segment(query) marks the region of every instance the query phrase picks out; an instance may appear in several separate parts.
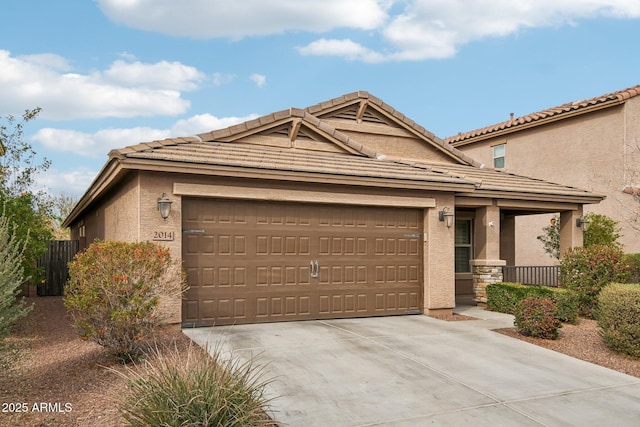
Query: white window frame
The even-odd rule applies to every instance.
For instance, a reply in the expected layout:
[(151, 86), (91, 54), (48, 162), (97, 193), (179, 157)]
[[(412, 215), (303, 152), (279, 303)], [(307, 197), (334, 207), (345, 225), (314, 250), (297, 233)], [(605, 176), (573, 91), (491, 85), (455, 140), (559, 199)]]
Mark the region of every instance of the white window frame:
[[(506, 167), (506, 143), (501, 143), (492, 146), (492, 153), (493, 167), (497, 169), (502, 169)], [(497, 167), (496, 162), (500, 160), (500, 158), (502, 162), (502, 166), (498, 166)], [(497, 149), (501, 149), (502, 152), (498, 154), (496, 153)]]

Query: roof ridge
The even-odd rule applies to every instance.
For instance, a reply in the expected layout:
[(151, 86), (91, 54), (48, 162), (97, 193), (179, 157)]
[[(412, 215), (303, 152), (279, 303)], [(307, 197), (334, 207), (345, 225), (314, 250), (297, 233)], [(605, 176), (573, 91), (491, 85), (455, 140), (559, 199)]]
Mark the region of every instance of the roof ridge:
[(521, 126), (544, 119), (574, 112), (598, 105), (604, 105), (609, 103), (616, 104), (621, 103), (640, 94), (640, 85), (636, 85), (628, 88), (587, 99), (568, 102), (557, 106), (534, 112), (515, 118), (512, 117), (508, 120), (491, 125), (465, 132), (461, 132), (456, 135), (444, 138), (444, 142), (448, 144), (458, 143), (478, 137), (489, 135), (493, 133)]

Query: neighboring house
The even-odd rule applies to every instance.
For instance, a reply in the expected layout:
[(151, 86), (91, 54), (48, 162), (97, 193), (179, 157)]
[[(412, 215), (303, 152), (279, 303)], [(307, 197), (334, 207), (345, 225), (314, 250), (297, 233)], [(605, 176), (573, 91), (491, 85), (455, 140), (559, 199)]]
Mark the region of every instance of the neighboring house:
[[(503, 171), (521, 174), (586, 189), (606, 196), (606, 200), (599, 204), (587, 207), (586, 211), (606, 215), (619, 222), (625, 251), (629, 253), (640, 252), (640, 146), (640, 85), (587, 100), (572, 102), (493, 125), (454, 136), (445, 139), (449, 144), (488, 166)], [(528, 265), (543, 265), (555, 262), (544, 252), (542, 244), (536, 238), (553, 217), (546, 215), (534, 217), (517, 217), (517, 235), (515, 259), (505, 258), (509, 264)]]
[[(189, 286), (181, 304), (174, 305), (176, 320), (188, 325), (244, 323), (421, 313), (451, 313), (457, 294), (475, 294), (478, 301), (485, 301), (484, 285), (501, 279), (501, 252), (513, 252), (515, 217), (532, 213), (561, 211), (567, 224), (581, 217), (584, 204), (597, 203), (603, 198), (591, 192), (485, 168), (367, 92), (356, 92), (304, 109), (288, 109), (224, 129), (188, 137), (149, 142), (112, 151), (107, 162), (64, 223), (83, 249), (95, 239), (163, 242), (183, 264)], [(561, 242), (563, 249), (582, 244), (582, 233), (575, 226), (562, 228)], [(160, 203), (172, 203), (165, 220), (160, 216)]]

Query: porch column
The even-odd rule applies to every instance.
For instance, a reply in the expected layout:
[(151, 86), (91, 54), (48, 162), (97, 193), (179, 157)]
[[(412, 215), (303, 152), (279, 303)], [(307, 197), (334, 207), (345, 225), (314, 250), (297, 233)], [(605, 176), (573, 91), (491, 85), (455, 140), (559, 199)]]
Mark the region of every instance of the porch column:
[(500, 259), (500, 231), (501, 227), (500, 220), (500, 208), (496, 206), (487, 206), (476, 209), (475, 231), (476, 243), (476, 248), (475, 259), (471, 261), (471, 267), (473, 279), (473, 288), (475, 296), (475, 301), (480, 304), (486, 304), (487, 300), (486, 291), (487, 284), (502, 282), (503, 278), (502, 267), (507, 263)]
[(455, 202), (454, 195), (436, 195), (436, 208), (424, 209), (424, 255), (423, 298), (424, 315), (450, 314), (455, 306), (455, 253), (454, 244), (455, 226), (447, 227), (446, 223), (439, 220), (439, 212), (446, 207), (453, 213)]
[(560, 240), (559, 244), (560, 254), (561, 258), (570, 248), (583, 246), (583, 232), (581, 227), (576, 226), (576, 220), (583, 216), (583, 208), (581, 204), (578, 210), (566, 211), (560, 212)]

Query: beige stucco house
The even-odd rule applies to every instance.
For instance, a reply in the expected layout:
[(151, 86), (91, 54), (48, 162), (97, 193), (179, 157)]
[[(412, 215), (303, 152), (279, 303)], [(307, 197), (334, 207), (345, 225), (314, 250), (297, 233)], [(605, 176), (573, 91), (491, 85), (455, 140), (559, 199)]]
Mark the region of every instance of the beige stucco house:
[[(305, 319), (451, 312), (456, 303), (456, 294), (473, 294), (482, 302), (485, 283), (500, 280), (505, 248), (516, 239), (515, 217), (544, 212), (561, 212), (566, 224), (574, 223), (583, 214), (583, 204), (600, 203), (602, 196), (580, 189), (483, 167), (475, 159), (450, 146), (384, 102), (365, 92), (355, 92), (303, 109), (291, 108), (224, 129), (188, 137), (148, 142), (112, 151), (102, 170), (64, 222), (83, 249), (95, 239), (157, 241), (170, 247), (185, 269), (189, 288), (175, 307), (176, 320), (191, 325), (267, 322)], [(582, 232), (574, 226), (565, 226), (561, 238), (563, 249), (582, 244)], [(158, 199), (171, 201), (171, 209), (165, 220), (158, 210)]]
[[(586, 189), (607, 196), (603, 203), (586, 206), (586, 211), (606, 215), (619, 222), (622, 236), (620, 240), (628, 253), (640, 253), (640, 86), (636, 86), (587, 100), (571, 102), (552, 108), (447, 138), (446, 142), (482, 163), (501, 171), (521, 174)], [(536, 238), (553, 217), (549, 215), (517, 217), (516, 226), (515, 258), (506, 258), (509, 264), (528, 265), (543, 265), (555, 262), (544, 251), (541, 243)]]

